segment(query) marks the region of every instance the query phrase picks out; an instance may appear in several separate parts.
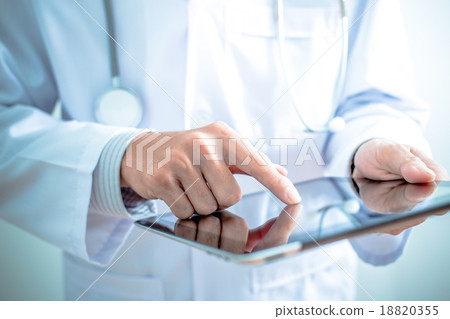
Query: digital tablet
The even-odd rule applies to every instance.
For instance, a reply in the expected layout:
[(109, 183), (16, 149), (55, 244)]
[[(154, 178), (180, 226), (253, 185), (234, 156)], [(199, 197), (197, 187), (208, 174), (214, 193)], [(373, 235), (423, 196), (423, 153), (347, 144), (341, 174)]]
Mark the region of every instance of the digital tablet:
[(444, 182), (424, 184), (409, 184), (402, 180), (379, 182), (362, 179), (358, 180), (346, 178), (320, 178), (295, 185), (302, 196), (302, 204), (285, 206), (268, 191), (263, 189), (258, 193), (245, 196), (240, 202), (226, 210), (219, 211), (207, 216), (195, 215), (188, 219), (181, 220), (169, 212), (150, 218), (140, 220), (135, 223), (150, 232), (158, 234), (237, 263), (254, 264), (263, 263), (334, 242), (372, 233), (385, 233), (396, 235), (416, 225), (420, 224), (430, 217), (444, 215), (450, 208), (450, 182)]

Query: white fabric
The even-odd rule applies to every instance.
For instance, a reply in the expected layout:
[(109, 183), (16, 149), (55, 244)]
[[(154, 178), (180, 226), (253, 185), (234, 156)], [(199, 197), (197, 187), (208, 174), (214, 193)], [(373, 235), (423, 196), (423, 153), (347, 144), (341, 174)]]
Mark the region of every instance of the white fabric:
[(136, 136), (150, 130), (126, 129), (115, 134), (105, 146), (99, 159), (97, 167), (94, 172), (93, 177), (93, 184), (90, 210), (94, 212), (107, 212), (115, 215), (119, 217), (123, 217), (127, 218), (132, 217), (136, 219), (148, 217), (157, 212), (152, 212), (144, 211), (144, 214), (134, 213), (131, 216), (122, 198), (122, 193), (120, 185), (120, 167), (122, 158), (128, 145)]
[[(127, 52), (117, 50), (122, 85), (133, 89), (142, 100), (144, 107), (143, 119), (139, 126), (160, 130), (181, 130), (221, 119), (254, 142), (259, 138), (298, 138), (297, 147), (290, 147), (289, 157), (295, 159), (305, 137), (313, 137), (325, 156), (326, 167), (308, 161), (301, 167), (289, 161), (290, 176), (295, 182), (323, 174), (326, 168), (333, 175), (345, 175), (349, 158), (357, 146), (366, 139), (381, 136), (427, 149), (420, 130), (426, 116), (422, 105), (412, 100), (407, 48), (397, 1), (380, 0), (361, 17), (370, 1), (347, 0), (347, 6), (350, 22), (348, 72), (338, 114), (347, 120), (346, 130), (336, 134), (305, 135), (288, 93), (270, 108), (269, 107), (287, 88), (281, 69), (272, 13), (272, 1), (154, 1), (113, 1), (118, 41)], [(106, 265), (140, 233), (131, 227), (131, 220), (117, 217), (116, 208), (123, 213), (117, 187), (104, 194), (107, 201), (100, 206), (111, 211), (88, 211), (93, 187), (98, 181), (94, 172), (107, 143), (123, 129), (95, 124), (94, 107), (97, 97), (111, 85), (106, 35), (91, 18), (105, 25), (102, 1), (78, 0), (91, 17), (72, 1), (46, 0), (0, 0), (0, 200), (0, 217), (54, 244), (70, 254), (71, 265), (66, 267), (68, 298), (75, 298), (89, 286), (97, 268), (91, 264)], [(128, 252), (123, 264), (119, 261), (110, 271), (118, 277), (131, 276), (133, 280), (109, 280), (107, 275), (91, 299), (115, 299), (109, 293), (115, 289), (124, 292), (117, 299), (209, 299), (228, 298), (250, 280), (243, 270), (236, 270), (239, 281), (222, 295), (197, 276), (214, 264), (211, 258), (154, 235), (147, 234)], [(303, 299), (352, 298), (352, 294), (341, 294), (328, 286), (346, 280), (343, 274), (298, 257), (294, 260), (318, 271), (304, 278), (310, 285), (295, 284), (283, 292), (283, 286), (267, 284), (266, 279), (254, 286), (270, 285), (271, 293), (257, 293), (259, 287), (240, 297), (252, 299), (270, 298)], [(294, 18), (298, 14), (309, 17), (295, 2), (286, 1), (286, 14), (288, 50), (299, 60), (292, 65), (299, 77), (307, 65), (323, 52), (311, 52), (315, 35), (308, 24)], [(312, 68), (301, 82), (328, 76), (336, 68), (337, 55), (330, 53), (316, 69)], [(134, 294), (137, 275), (150, 278), (149, 285), (156, 288)], [(49, 114), (57, 98), (62, 101), (64, 121), (55, 120)], [(315, 95), (330, 96), (330, 80), (308, 89)], [(267, 143), (262, 149), (275, 163), (280, 160), (274, 148)], [(304, 114), (326, 114), (327, 105), (318, 105)], [(345, 259), (352, 274), (355, 256), (347, 248)], [(255, 191), (252, 180), (243, 185), (244, 194)], [(216, 276), (217, 285), (227, 285), (230, 276)], [(269, 276), (277, 266), (268, 266), (261, 269)], [(126, 141), (109, 144), (123, 151)], [(321, 34), (320, 48), (331, 38)], [(289, 267), (294, 273), (307, 268)], [(300, 83), (295, 92), (303, 92)], [(234, 267), (222, 266), (231, 272)], [(161, 87), (171, 94), (170, 99)]]

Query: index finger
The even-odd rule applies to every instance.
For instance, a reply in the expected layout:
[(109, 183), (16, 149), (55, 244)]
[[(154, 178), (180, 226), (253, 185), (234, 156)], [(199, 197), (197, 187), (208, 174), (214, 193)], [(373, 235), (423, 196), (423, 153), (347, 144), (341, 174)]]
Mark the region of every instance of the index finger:
[(301, 198), (296, 188), (289, 179), (278, 171), (276, 167), (268, 158), (257, 151), (253, 146), (241, 139), (238, 139), (236, 147), (236, 152), (235, 156), (236, 160), (235, 166), (242, 171), (256, 179), (273, 193), (279, 199), (286, 204), (296, 204), (300, 202)]

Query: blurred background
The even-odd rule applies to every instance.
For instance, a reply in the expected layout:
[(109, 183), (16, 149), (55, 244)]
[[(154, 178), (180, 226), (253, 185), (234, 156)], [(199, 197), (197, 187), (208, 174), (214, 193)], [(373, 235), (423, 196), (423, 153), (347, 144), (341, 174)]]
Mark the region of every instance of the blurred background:
[[(425, 134), (430, 142), (435, 158), (450, 171), (450, 151), (448, 146), (450, 135), (450, 88), (445, 87), (450, 81), (450, 0), (401, 0), (406, 27), (415, 66), (417, 95), (431, 106), (432, 115)], [(443, 250), (450, 242), (450, 213), (445, 216), (432, 219), (414, 229), (405, 252), (396, 263), (385, 267), (375, 267), (361, 262), (357, 281), (377, 300), (450, 300), (450, 278), (447, 274), (450, 267), (450, 254)], [(64, 299), (63, 290), (62, 255), (61, 251), (17, 228), (0, 220), (0, 300), (60, 300)], [(360, 291), (357, 297), (361, 300), (370, 300), (369, 296)]]

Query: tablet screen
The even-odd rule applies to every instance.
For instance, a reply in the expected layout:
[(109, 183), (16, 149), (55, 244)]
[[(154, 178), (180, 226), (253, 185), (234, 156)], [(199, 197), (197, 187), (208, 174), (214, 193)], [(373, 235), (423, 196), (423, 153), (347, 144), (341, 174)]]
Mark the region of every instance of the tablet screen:
[(372, 233), (384, 233), (397, 235), (410, 228), (423, 222), (429, 217), (444, 215), (450, 208), (450, 182), (423, 184), (409, 184), (402, 180), (379, 182), (362, 179), (354, 180), (347, 178), (322, 178), (301, 183), (295, 185), (302, 196), (302, 204), (286, 206), (266, 190), (246, 196), (238, 203), (226, 210), (219, 211), (207, 216), (195, 215), (185, 220), (180, 220), (170, 212), (154, 217), (137, 221), (137, 224), (145, 229), (234, 261), (246, 263), (260, 263), (337, 241)]

